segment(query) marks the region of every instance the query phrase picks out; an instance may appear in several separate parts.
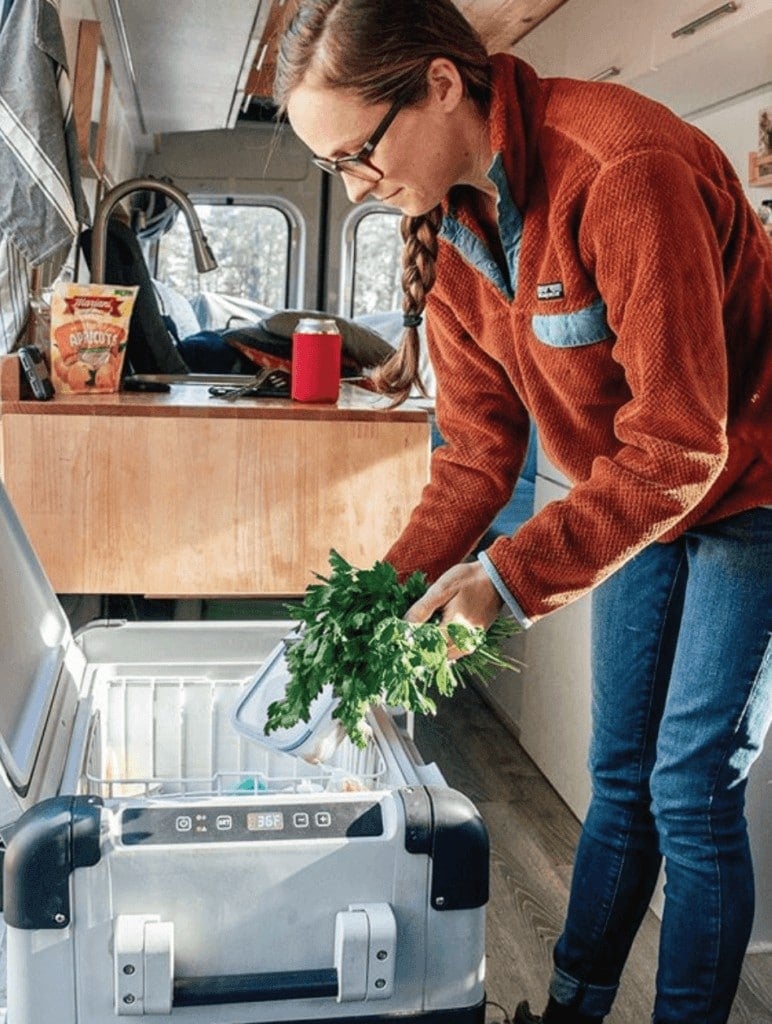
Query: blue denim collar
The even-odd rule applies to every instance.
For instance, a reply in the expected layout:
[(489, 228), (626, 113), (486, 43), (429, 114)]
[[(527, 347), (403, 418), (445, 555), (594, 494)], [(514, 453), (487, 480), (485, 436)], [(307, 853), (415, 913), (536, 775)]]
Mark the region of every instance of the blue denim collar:
[(513, 201), (504, 169), (502, 153), (495, 154), (486, 175), (497, 189), (497, 214), (500, 236), (507, 264), (505, 273), (481, 238), (458, 220), (455, 209), (451, 206), (445, 215), (440, 230), (441, 236), (458, 250), (462, 257), (475, 269), (489, 279), (510, 302), (517, 293), (520, 249), (523, 227), (523, 217)]

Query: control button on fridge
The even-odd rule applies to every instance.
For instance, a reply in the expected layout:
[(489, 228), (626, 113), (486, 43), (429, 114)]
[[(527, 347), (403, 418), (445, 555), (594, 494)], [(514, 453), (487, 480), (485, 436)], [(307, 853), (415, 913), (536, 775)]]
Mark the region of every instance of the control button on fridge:
[(304, 812), (297, 812), (293, 814), (293, 825), (297, 828), (308, 828), (310, 821), (308, 813)]
[(227, 831), (232, 829), (233, 823), (232, 815), (224, 814), (218, 816), (216, 820), (216, 828), (220, 831)]
[(330, 827), (332, 820), (330, 812), (326, 811), (320, 811), (315, 814), (315, 823), (318, 827), (323, 828)]
[(181, 815), (176, 818), (175, 826), (177, 831), (182, 832), (192, 831), (191, 830), (193, 826), (192, 818), (188, 815)]

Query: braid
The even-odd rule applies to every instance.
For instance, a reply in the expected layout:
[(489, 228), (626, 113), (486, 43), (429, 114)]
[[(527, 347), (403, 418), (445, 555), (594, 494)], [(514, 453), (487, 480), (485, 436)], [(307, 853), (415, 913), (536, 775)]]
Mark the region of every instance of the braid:
[[(436, 274), (435, 263), (438, 249), (437, 236), (444, 215), (439, 205), (426, 214), (414, 217), (404, 216), (401, 222), (401, 231), (404, 244), (402, 258), (403, 313), (406, 319), (419, 321), (424, 311), (427, 296), (435, 282)], [(399, 349), (396, 353), (374, 371), (373, 382), (376, 390), (393, 398), (392, 408), (406, 400), (415, 385), (426, 398), (426, 391), (419, 373), (420, 341), (417, 325), (405, 326)]]

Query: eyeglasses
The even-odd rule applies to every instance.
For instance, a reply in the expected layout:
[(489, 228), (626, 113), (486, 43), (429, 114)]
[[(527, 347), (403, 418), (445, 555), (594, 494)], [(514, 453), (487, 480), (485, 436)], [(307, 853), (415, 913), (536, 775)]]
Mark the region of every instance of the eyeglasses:
[(314, 164), (327, 173), (335, 175), (346, 174), (363, 180), (377, 182), (383, 178), (383, 172), (368, 161), (370, 155), (381, 140), (389, 127), (406, 102), (404, 98), (399, 98), (392, 105), (371, 136), (355, 154), (347, 155), (332, 159), (312, 155), (312, 160)]

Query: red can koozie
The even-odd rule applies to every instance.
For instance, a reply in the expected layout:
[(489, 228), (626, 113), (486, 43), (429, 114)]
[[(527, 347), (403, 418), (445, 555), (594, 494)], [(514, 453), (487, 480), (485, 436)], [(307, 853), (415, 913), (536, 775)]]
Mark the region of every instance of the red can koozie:
[(338, 400), (340, 386), (342, 341), (336, 322), (331, 319), (301, 319), (293, 335), (291, 383), (291, 396), (293, 400), (309, 402), (334, 402)]

